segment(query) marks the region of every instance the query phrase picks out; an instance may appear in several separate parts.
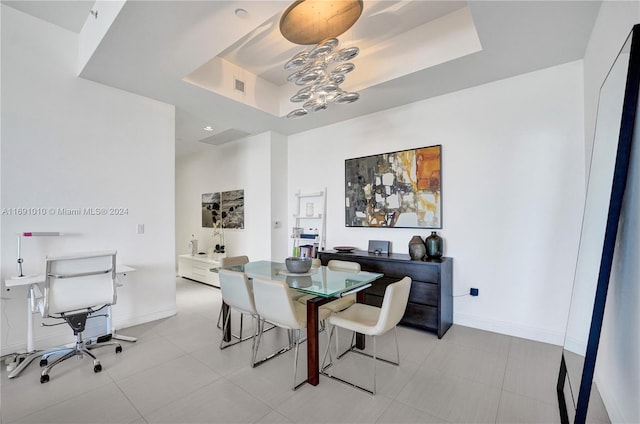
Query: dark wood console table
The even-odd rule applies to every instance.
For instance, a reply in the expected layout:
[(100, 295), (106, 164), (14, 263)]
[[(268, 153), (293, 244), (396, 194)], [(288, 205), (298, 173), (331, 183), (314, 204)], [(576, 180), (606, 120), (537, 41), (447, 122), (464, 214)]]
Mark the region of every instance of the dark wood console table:
[(377, 306), (381, 306), (386, 286), (407, 276), (412, 277), (412, 282), (409, 300), (401, 324), (435, 332), (440, 339), (451, 326), (453, 321), (453, 303), (452, 290), (453, 258), (445, 257), (438, 259), (418, 261), (410, 259), (409, 254), (400, 254), (378, 255), (364, 251), (355, 251), (351, 253), (347, 253), (332, 251), (322, 251), (318, 253), (323, 266), (331, 259), (359, 262), (363, 271), (383, 273), (384, 277), (375, 281), (372, 286), (365, 291), (365, 303)]

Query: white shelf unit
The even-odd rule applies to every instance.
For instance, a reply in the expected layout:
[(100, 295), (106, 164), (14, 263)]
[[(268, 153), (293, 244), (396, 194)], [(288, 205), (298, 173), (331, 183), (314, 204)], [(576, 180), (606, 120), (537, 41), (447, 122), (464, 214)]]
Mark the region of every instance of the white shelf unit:
[[(309, 245), (314, 246), (316, 251), (315, 257), (317, 257), (317, 251), (323, 251), (326, 247), (326, 198), (327, 190), (325, 186), (324, 190), (316, 192), (303, 192), (299, 191), (295, 193), (297, 202), (296, 210), (293, 216), (295, 224), (291, 236), (293, 242), (292, 251), (293, 255), (296, 248)], [(294, 228), (302, 228), (300, 235)], [(302, 256), (300, 252), (297, 253)]]

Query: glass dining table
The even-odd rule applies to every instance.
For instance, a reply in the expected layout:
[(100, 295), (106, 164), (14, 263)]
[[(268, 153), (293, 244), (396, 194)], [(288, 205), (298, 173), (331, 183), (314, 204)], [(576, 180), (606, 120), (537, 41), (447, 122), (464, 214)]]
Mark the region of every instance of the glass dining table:
[[(384, 274), (363, 271), (359, 272), (351, 272), (332, 270), (325, 266), (311, 269), (308, 273), (298, 274), (288, 272), (284, 263), (268, 261), (255, 261), (239, 266), (224, 267), (231, 270), (246, 272), (249, 279), (260, 278), (283, 281), (287, 283), (291, 288), (315, 296), (307, 299), (307, 382), (315, 387), (319, 382), (319, 328), (318, 311), (319, 307), (335, 299), (349, 294), (356, 293), (358, 302), (364, 302), (364, 289), (370, 286), (372, 282), (382, 277)], [(358, 343), (364, 349), (363, 337), (360, 337)], [(217, 268), (211, 270), (217, 273)]]

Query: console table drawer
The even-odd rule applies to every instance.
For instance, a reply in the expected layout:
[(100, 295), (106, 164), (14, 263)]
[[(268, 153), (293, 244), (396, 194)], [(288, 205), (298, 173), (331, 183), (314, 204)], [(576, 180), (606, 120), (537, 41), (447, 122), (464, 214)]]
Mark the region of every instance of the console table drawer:
[(403, 317), (401, 323), (422, 328), (437, 330), (438, 326), (438, 308), (430, 306), (414, 304), (415, 303), (408, 303)]
[(431, 306), (438, 307), (439, 287), (437, 284), (433, 284), (429, 283), (413, 281), (411, 286), (410, 295), (410, 301), (414, 303), (418, 303)]

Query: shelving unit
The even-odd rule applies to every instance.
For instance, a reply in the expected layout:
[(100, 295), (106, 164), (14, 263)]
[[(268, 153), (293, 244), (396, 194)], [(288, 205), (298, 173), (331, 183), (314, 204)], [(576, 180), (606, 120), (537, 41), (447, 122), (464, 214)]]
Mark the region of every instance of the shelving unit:
[(292, 247), (292, 255), (299, 256), (317, 257), (317, 252), (325, 250), (326, 239), (326, 195), (327, 191), (326, 187), (322, 191), (305, 193), (299, 191), (294, 194), (297, 200), (297, 207), (293, 216), (295, 224), (291, 236), (293, 244)]

